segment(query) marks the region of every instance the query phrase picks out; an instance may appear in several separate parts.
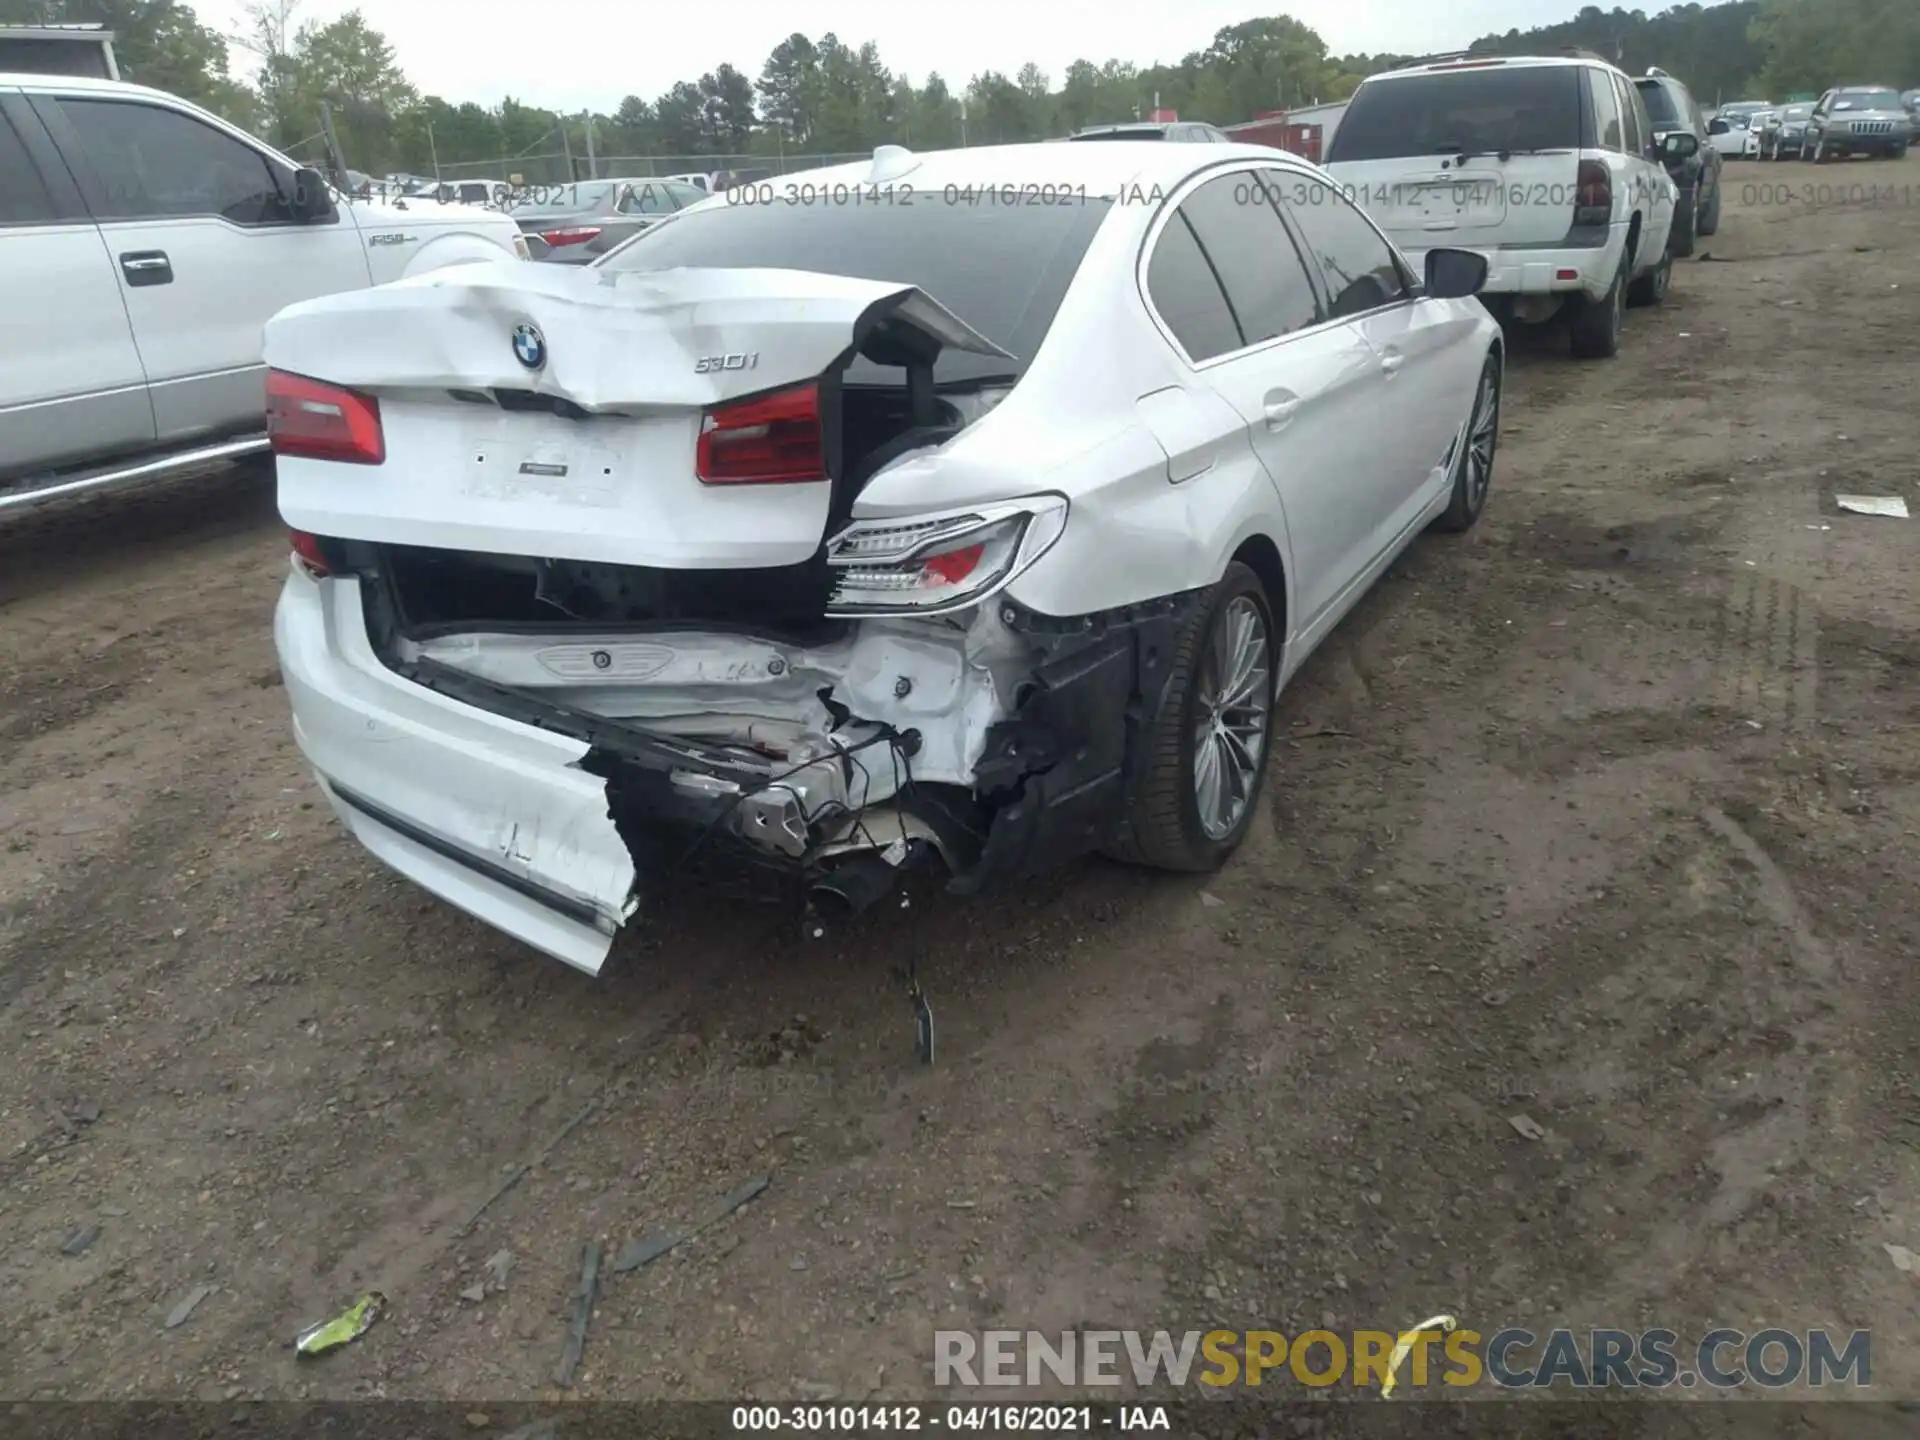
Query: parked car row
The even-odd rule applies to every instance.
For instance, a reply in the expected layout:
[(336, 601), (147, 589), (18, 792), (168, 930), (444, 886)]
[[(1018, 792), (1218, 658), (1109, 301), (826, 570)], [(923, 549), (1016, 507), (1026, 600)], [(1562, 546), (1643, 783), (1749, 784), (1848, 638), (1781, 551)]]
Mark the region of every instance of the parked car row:
[(1792, 158), (1821, 163), (1861, 156), (1883, 159), (1903, 159), (1914, 141), (1918, 124), (1912, 109), (1898, 92), (1886, 87), (1850, 86), (1832, 88), (1811, 104), (1791, 105), (1765, 113), (1758, 123), (1761, 134), (1761, 158), (1773, 160)]

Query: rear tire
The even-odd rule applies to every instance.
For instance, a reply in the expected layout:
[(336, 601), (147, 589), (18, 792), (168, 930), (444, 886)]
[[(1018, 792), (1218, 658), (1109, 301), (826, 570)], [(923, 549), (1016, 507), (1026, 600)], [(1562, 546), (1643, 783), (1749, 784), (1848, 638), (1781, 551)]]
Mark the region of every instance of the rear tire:
[(1712, 194), (1705, 212), (1699, 218), (1696, 232), (1699, 237), (1710, 237), (1716, 233), (1721, 215), (1722, 183), (1720, 177), (1716, 177)]
[[(1121, 833), (1106, 853), (1117, 860), (1170, 871), (1195, 873), (1215, 870), (1240, 845), (1258, 809), (1270, 747), (1280, 648), (1265, 587), (1252, 569), (1235, 560), (1177, 640), (1163, 706), (1149, 737), (1144, 765), (1130, 787)], [(1212, 796), (1230, 802), (1221, 808), (1208, 802)]]
[(1496, 352), (1489, 354), (1475, 390), (1460, 452), (1456, 457), (1449, 506), (1434, 523), (1434, 528), (1447, 533), (1461, 533), (1472, 527), (1482, 512), (1490, 483), (1498, 439), (1503, 368), (1500, 355)]
[(1699, 211), (1697, 191), (1691, 191), (1682, 197), (1681, 206), (1676, 210), (1669, 242), (1671, 255), (1677, 258), (1689, 257), (1695, 250)]
[(1663, 257), (1657, 266), (1632, 282), (1628, 290), (1627, 303), (1637, 307), (1658, 305), (1664, 301), (1670, 286), (1673, 258), (1670, 254)]
[(1624, 257), (1610, 287), (1602, 298), (1595, 300), (1582, 297), (1571, 318), (1569, 329), (1572, 355), (1579, 359), (1601, 359), (1614, 357), (1619, 350), (1623, 321), (1626, 261)]

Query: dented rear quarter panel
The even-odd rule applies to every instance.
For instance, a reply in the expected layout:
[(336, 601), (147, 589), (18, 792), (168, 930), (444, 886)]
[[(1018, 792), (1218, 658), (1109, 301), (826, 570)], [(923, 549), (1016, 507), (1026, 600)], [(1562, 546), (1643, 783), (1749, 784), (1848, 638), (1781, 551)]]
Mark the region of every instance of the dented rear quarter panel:
[[(1252, 534), (1266, 534), (1287, 564), (1289, 552), (1277, 489), (1258, 459), (1243, 423), (1228, 409), (1223, 432), (1219, 400), (1165, 341), (1148, 315), (1137, 281), (1138, 260), (1157, 205), (1117, 204), (1086, 253), (1045, 340), (1016, 387), (988, 415), (939, 450), (910, 458), (874, 477), (853, 507), (856, 518), (878, 518), (1055, 492), (1067, 495), (1071, 511), (1061, 540), (1004, 592), (1015, 602), (1045, 615), (1070, 616), (1112, 609), (1209, 586), (1219, 580), (1236, 549)], [(1164, 410), (1141, 406), (1140, 399), (1173, 391), (1200, 431), (1213, 436), (1202, 473), (1176, 483), (1170, 447), (1181, 446)]]

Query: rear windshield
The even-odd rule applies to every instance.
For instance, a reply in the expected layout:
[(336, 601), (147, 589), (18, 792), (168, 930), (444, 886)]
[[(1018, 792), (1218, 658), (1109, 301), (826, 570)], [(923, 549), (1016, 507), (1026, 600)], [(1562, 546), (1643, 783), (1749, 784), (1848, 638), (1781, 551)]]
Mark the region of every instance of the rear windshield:
[(1669, 90), (1658, 82), (1639, 82), (1637, 87), (1652, 120), (1656, 126), (1685, 124), (1676, 102)]
[(1070, 138), (1077, 141), (1104, 140), (1166, 140), (1169, 134), (1165, 128), (1156, 126), (1128, 129), (1103, 130), (1074, 135)]
[(1442, 154), (1495, 154), (1507, 151), (1578, 149), (1581, 142), (1580, 67), (1569, 65), (1534, 65), (1433, 72), (1365, 83), (1357, 90), (1334, 134), (1326, 159), (1327, 164)]
[[(1021, 373), (1039, 348), (1083, 256), (1112, 202), (1092, 198), (1045, 205), (945, 204), (928, 191), (915, 194), (913, 204), (848, 204), (834, 192), (807, 203), (713, 203), (658, 223), (596, 265), (613, 271), (653, 271), (680, 267), (792, 269), (915, 285), (1011, 354), (1016, 360), (946, 351), (935, 365), (937, 383), (956, 384)], [(847, 371), (851, 383), (897, 381), (897, 372), (858, 360)]]

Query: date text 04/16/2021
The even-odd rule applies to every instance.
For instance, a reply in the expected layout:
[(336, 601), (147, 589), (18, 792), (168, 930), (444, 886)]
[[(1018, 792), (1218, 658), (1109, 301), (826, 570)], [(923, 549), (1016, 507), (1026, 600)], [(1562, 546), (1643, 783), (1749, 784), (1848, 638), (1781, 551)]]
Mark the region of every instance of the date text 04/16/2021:
[(735, 1406), (731, 1413), (731, 1429), (738, 1433), (801, 1432), (878, 1434), (899, 1431), (982, 1432), (1142, 1434), (1172, 1429), (1166, 1406), (1118, 1404), (1082, 1405), (986, 1404), (916, 1405), (748, 1405)]

